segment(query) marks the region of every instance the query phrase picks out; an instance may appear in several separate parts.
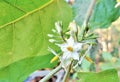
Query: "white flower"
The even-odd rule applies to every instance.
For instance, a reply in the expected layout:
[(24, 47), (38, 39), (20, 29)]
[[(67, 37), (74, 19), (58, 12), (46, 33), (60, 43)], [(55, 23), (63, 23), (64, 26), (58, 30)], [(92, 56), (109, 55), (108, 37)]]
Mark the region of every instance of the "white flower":
[(78, 60), (79, 62), (80, 57), (79, 53), (81, 49), (83, 44), (78, 42), (74, 42), (76, 41), (74, 39), (71, 35), (70, 38), (66, 40), (66, 43), (62, 44), (57, 44), (61, 49), (63, 53), (63, 54), (60, 58), (61, 62), (64, 68), (65, 66), (65, 69), (68, 65), (69, 67), (69, 63), (70, 64), (72, 60)]
[(57, 60), (58, 59), (59, 59), (62, 65), (62, 66), (65, 70), (70, 66), (71, 62), (73, 62), (72, 65), (73, 70), (74, 68), (78, 67), (79, 64), (81, 64), (83, 59), (86, 55), (89, 50), (90, 50), (88, 46), (88, 48), (85, 53), (81, 53), (83, 49), (82, 50), (82, 46), (88, 44), (83, 41), (83, 43), (80, 43), (77, 35), (79, 34), (79, 28), (76, 24), (74, 20), (73, 22), (71, 22), (69, 26), (69, 30), (66, 32), (70, 32), (69, 33), (68, 35), (71, 37), (67, 38), (67, 37), (63, 31), (61, 30), (63, 30), (62, 27), (62, 22), (56, 22), (55, 24), (55, 28), (57, 29), (53, 29), (51, 30), (55, 33), (58, 33), (60, 37), (59, 38), (59, 39), (62, 38), (64, 43), (59, 42), (59, 41), (54, 39), (55, 36), (56, 38), (56, 36), (49, 34), (47, 35), (51, 38), (53, 39), (49, 39), (49, 42), (54, 43), (58, 46), (59, 46), (62, 52), (61, 52), (57, 54), (53, 49), (49, 48), (48, 48), (50, 52), (51, 52), (55, 55), (50, 62), (52, 63), (53, 62)]
[(92, 47), (92, 43), (91, 46), (90, 44), (86, 51), (83, 55), (84, 56), (81, 56), (79, 61), (78, 62), (74, 67), (73, 65), (73, 69), (75, 69), (80, 65), (81, 65), (82, 62), (85, 57), (86, 60), (86, 57), (87, 57), (87, 61), (90, 61), (88, 62), (93, 63), (93, 61), (88, 57), (85, 55), (87, 55)]

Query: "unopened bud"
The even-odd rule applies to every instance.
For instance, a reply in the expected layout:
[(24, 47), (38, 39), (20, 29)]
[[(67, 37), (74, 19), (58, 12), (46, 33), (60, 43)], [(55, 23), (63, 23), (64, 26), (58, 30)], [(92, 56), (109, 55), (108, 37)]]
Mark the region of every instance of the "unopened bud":
[(54, 54), (54, 55), (58, 55), (57, 54), (52, 48), (48, 47), (48, 50)]
[(61, 34), (62, 30), (61, 25), (62, 27), (62, 22), (56, 22), (55, 25), (55, 27), (58, 33)]
[(56, 30), (54, 29), (52, 29), (52, 32), (56, 33)]
[(50, 63), (52, 63), (58, 59), (59, 59), (59, 56), (55, 55), (57, 56), (55, 56), (51, 59)]
[(53, 43), (57, 40), (52, 39), (49, 39), (49, 42)]
[(76, 33), (78, 30), (77, 26), (75, 22), (76, 21), (74, 21), (70, 23), (69, 26), (70, 31)]
[(49, 35), (47, 36), (52, 38), (54, 36), (51, 34), (47, 34)]

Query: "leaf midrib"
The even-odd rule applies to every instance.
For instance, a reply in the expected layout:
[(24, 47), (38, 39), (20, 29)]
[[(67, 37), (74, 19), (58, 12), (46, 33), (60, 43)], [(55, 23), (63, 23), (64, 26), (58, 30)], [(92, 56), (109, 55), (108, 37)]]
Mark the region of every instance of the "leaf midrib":
[(0, 29), (11, 24), (13, 24), (28, 16), (44, 8), (48, 6), (56, 0), (52, 0), (50, 1), (44, 5), (29, 12), (28, 12), (24, 15), (12, 21), (7, 23), (0, 26)]

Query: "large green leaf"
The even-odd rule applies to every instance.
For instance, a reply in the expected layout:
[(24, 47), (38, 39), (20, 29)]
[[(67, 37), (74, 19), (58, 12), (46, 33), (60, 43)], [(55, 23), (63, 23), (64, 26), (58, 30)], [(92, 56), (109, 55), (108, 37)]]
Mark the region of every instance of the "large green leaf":
[(71, 8), (70, 10), (69, 6), (63, 1), (65, 0), (1, 0), (0, 3), (0, 49), (0, 82), (22, 82), (28, 75), (29, 74), (35, 70), (38, 69), (46, 67), (52, 67), (53, 65), (54, 64), (49, 64), (49, 62), (52, 56), (47, 50), (48, 46), (52, 46), (53, 48), (58, 49), (48, 42), (48, 38), (46, 34), (51, 33), (51, 29), (54, 28), (54, 23), (59, 20), (63, 21), (63, 24), (66, 28), (72, 16)]
[[(120, 16), (120, 8), (115, 8), (116, 0), (97, 0), (96, 4), (91, 17), (89, 22), (89, 26), (92, 28), (106, 28), (114, 21)], [(73, 5), (73, 9), (74, 13), (73, 11), (74, 15), (74, 18), (79, 25), (82, 25), (83, 21), (85, 18), (85, 17), (87, 10), (88, 9), (90, 4), (92, 0), (76, 0), (75, 4)]]
[(115, 69), (112, 69), (108, 70), (97, 73), (83, 72), (78, 73), (79, 81), (77, 82), (119, 82), (118, 75), (117, 76), (117, 71)]

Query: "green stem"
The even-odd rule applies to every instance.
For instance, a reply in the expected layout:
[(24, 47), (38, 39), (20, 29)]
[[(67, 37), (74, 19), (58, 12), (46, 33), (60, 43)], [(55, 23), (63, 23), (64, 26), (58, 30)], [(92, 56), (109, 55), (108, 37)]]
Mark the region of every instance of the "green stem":
[(72, 62), (74, 61), (72, 61), (67, 70), (64, 77), (62, 82), (69, 82), (67, 80), (69, 76), (72, 65)]
[(38, 82), (46, 82), (48, 80), (56, 73), (61, 69), (62, 69), (62, 65), (61, 64), (53, 70), (41, 80)]
[(92, 14), (93, 9), (96, 2), (96, 0), (92, 0), (92, 1), (87, 11), (85, 19), (82, 26), (81, 39), (82, 40), (85, 34), (85, 32), (87, 32), (89, 28), (88, 27), (88, 23), (90, 18)]
[(65, 43), (66, 41), (63, 35), (63, 32), (61, 32), (61, 38), (62, 38)]

